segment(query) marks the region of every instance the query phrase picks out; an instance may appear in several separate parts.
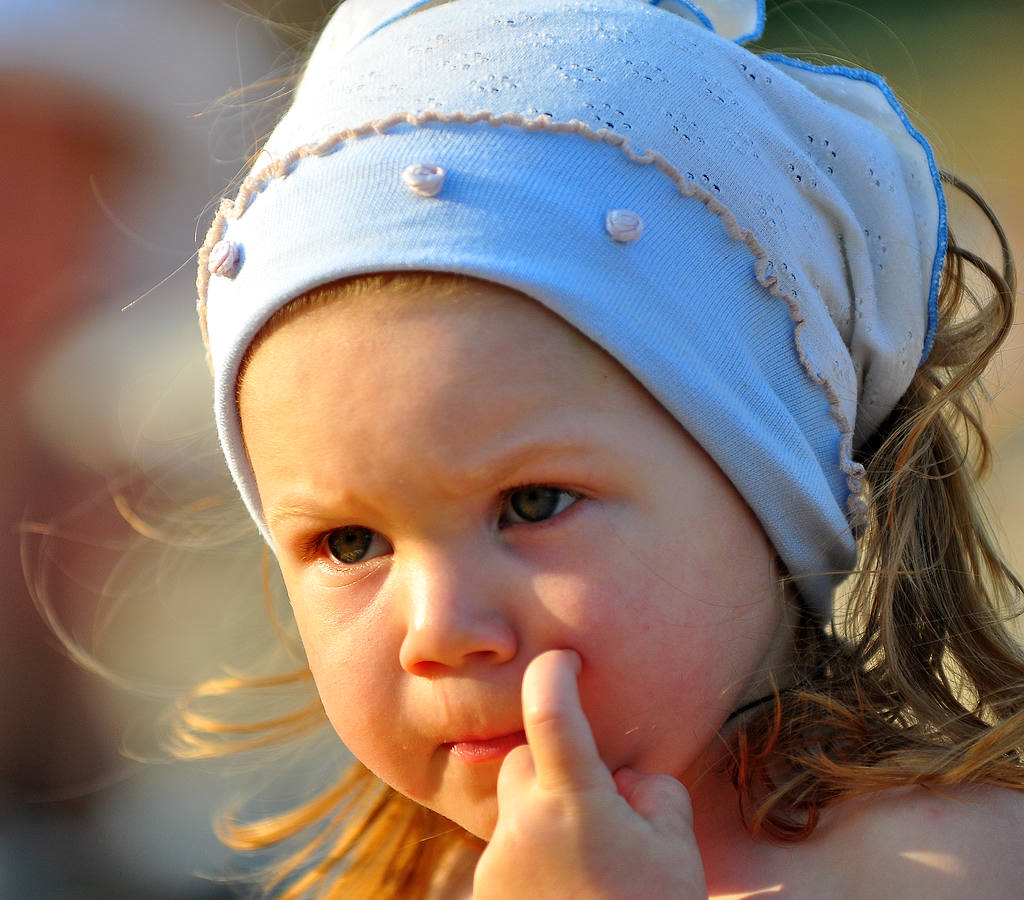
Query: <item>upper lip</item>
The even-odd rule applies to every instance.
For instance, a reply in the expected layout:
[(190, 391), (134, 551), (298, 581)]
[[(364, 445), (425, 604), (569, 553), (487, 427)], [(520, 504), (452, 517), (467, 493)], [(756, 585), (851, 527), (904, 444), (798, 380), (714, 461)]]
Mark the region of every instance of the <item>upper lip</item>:
[(517, 734), (523, 731), (522, 725), (515, 725), (508, 727), (470, 730), (444, 742), (445, 744), (450, 745), (461, 743), (486, 742)]

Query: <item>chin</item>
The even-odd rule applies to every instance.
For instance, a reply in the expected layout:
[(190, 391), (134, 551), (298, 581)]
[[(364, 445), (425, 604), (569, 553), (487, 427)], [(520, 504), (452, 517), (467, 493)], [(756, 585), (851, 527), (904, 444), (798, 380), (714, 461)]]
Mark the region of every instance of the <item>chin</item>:
[(445, 802), (446, 798), (418, 796), (387, 781), (390, 787), (418, 805), (434, 812), (485, 842), (490, 840), (496, 826), (498, 817), (498, 807), (496, 795), (491, 791), (490, 796), (469, 797), (463, 796), (452, 802)]
[(467, 831), (472, 835), (486, 842), (490, 840), (495, 828), (498, 816), (497, 801), (494, 799), (490, 801), (474, 804), (473, 808), (453, 810), (449, 809), (437, 809), (436, 811)]

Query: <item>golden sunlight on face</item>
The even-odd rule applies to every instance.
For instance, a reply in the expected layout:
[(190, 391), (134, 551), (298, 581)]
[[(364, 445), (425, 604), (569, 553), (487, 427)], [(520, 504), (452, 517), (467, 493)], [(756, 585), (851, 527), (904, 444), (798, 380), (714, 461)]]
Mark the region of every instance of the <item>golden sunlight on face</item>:
[(528, 661), (547, 648), (572, 648), (582, 656), (581, 699), (606, 764), (674, 774), (689, 784), (730, 710), (760, 672), (780, 616), (771, 549), (757, 521), (715, 465), (681, 428), (619, 365), (538, 304), (496, 284), (473, 282), (445, 294), (388, 290), (308, 310), (279, 326), (254, 353), (239, 394), (244, 435), (270, 529), (313, 674), (333, 726), (357, 758), (396, 789), (487, 838), (496, 818), (495, 778), (506, 751), (521, 741), (520, 683)]

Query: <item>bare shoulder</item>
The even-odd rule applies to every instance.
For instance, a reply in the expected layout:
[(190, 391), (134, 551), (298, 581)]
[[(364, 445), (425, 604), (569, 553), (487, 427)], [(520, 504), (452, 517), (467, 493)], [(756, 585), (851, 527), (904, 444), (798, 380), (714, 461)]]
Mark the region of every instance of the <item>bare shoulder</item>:
[(829, 879), (835, 886), (834, 896), (850, 898), (889, 896), (905, 900), (973, 897), (982, 900), (1019, 896), (1024, 884), (1024, 792), (985, 786), (961, 786), (942, 789), (900, 788), (842, 804), (831, 812), (822, 837), (835, 864)]

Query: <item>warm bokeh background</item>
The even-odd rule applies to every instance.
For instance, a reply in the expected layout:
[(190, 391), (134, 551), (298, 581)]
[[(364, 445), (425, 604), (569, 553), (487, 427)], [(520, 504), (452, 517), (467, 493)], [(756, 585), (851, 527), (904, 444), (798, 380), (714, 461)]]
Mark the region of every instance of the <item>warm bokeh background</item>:
[[(138, 766), (119, 757), (120, 744), (145, 745), (129, 724), (167, 701), (130, 699), (64, 659), (41, 622), (22, 580), (21, 535), (31, 580), (83, 641), (100, 634), (93, 612), (121, 605), (118, 618), (145, 620), (120, 631), (111, 652), (134, 676), (151, 666), (171, 682), (209, 669), (224, 646), (211, 636), (229, 615), (191, 571), (160, 566), (158, 577), (171, 602), (144, 581), (104, 593), (105, 576), (123, 547), (126, 529), (111, 497), (203, 487), (206, 468), (196, 457), (209, 451), (206, 376), (192, 311), (192, 253), (208, 219), (207, 205), (221, 193), (269, 124), (257, 101), (276, 92), (273, 84), (214, 105), (216, 99), (288, 68), (306, 33), (326, 15), (328, 0), (0, 0), (0, 171), (5, 172), (0, 222), (0, 415), (0, 535), (0, 897), (149, 899), (230, 897), (226, 888), (192, 873), (217, 873), (225, 864), (207, 825), (212, 808), (226, 797), (212, 769)], [(1017, 161), (1024, 130), (1024, 7), (1017, 3), (890, 0), (770, 0), (765, 46), (822, 62), (862, 65), (883, 72), (936, 148), (940, 162), (982, 190), (1002, 218), (1020, 257), (1024, 255), (1024, 174)], [(1017, 329), (991, 382), (994, 400), (989, 419), (999, 454), (991, 498), (1009, 557), (1024, 570), (1024, 335)], [(971, 240), (989, 246), (992, 238), (970, 224)], [(225, 569), (230, 563), (212, 553), (205, 565)]]

